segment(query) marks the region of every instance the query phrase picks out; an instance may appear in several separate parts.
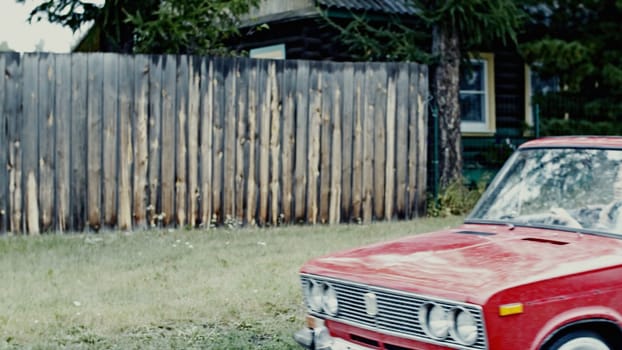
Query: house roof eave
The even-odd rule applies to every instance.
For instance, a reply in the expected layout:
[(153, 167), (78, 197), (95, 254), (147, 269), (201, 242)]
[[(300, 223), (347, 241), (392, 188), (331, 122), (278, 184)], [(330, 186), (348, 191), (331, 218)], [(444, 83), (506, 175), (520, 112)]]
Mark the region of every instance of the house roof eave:
[(268, 23), (286, 22), (299, 20), (300, 19), (304, 19), (318, 17), (320, 16), (319, 10), (316, 6), (311, 6), (306, 8), (287, 11), (271, 14), (249, 18), (243, 20), (240, 24), (240, 28), (250, 27)]

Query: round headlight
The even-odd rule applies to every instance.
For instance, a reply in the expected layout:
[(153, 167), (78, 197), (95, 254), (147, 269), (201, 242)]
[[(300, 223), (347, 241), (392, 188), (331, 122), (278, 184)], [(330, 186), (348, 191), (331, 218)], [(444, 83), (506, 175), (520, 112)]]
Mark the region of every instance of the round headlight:
[(313, 280), (308, 280), (305, 291), (308, 306), (312, 311), (317, 312), (321, 312), (323, 307), (323, 290), (321, 283), (317, 282)]
[(477, 322), (474, 317), (469, 311), (460, 308), (453, 311), (453, 325), (451, 329), (451, 335), (459, 342), (464, 345), (472, 345), (477, 341), (478, 333)]
[(446, 338), (448, 334), (450, 326), (450, 322), (447, 311), (442, 306), (432, 303), (422, 305), (419, 311), (419, 319), (423, 329), (426, 334), (431, 337), (438, 340)]
[(336, 290), (329, 284), (325, 284), (324, 287), (323, 304), (323, 308), (324, 312), (331, 316), (336, 316), (339, 308), (337, 294)]

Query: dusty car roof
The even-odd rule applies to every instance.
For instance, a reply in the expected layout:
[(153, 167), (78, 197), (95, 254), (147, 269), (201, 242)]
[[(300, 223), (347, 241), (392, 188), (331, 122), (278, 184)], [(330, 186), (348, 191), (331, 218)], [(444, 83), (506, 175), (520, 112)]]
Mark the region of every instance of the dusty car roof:
[(582, 147), (613, 148), (622, 148), (622, 136), (562, 136), (560, 137), (547, 137), (526, 142), (519, 147), (520, 149), (529, 148), (552, 147), (577, 147), (584, 148)]

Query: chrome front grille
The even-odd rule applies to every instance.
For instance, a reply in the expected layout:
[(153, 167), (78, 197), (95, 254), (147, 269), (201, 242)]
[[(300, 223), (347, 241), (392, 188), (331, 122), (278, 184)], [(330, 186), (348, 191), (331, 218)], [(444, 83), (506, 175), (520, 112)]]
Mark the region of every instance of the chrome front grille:
[[(316, 276), (306, 275), (301, 275), (302, 286), (304, 291), (311, 278), (316, 281), (329, 283), (336, 290), (339, 302), (339, 312), (334, 318), (321, 313), (310, 312), (317, 316), (342, 322), (355, 326), (377, 331), (381, 333), (443, 345), (458, 349), (472, 349), (483, 350), (487, 348), (483, 317), (481, 307), (474, 305), (455, 302), (362, 284)], [(478, 330), (478, 339), (473, 345), (467, 346), (461, 344), (449, 336), (442, 340), (436, 340), (428, 336), (422, 327), (418, 315), (419, 309), (424, 303), (432, 302), (443, 307), (447, 310), (457, 307), (468, 310), (476, 318)], [(368, 315), (366, 311), (365, 297), (366, 293), (373, 293), (376, 297), (378, 312), (375, 316)]]

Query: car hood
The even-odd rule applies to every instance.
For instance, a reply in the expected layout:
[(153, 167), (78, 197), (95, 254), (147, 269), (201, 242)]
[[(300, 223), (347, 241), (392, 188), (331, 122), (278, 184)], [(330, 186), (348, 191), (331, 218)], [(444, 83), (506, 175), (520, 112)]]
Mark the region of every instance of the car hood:
[(364, 247), (317, 258), (304, 265), (301, 272), (351, 281), (376, 286), (442, 297), (454, 300), (483, 304), (493, 295), (505, 289), (538, 281), (622, 264), (622, 241), (614, 238), (559, 231), (498, 225), (464, 225), (455, 229), (413, 236), (394, 241)]

